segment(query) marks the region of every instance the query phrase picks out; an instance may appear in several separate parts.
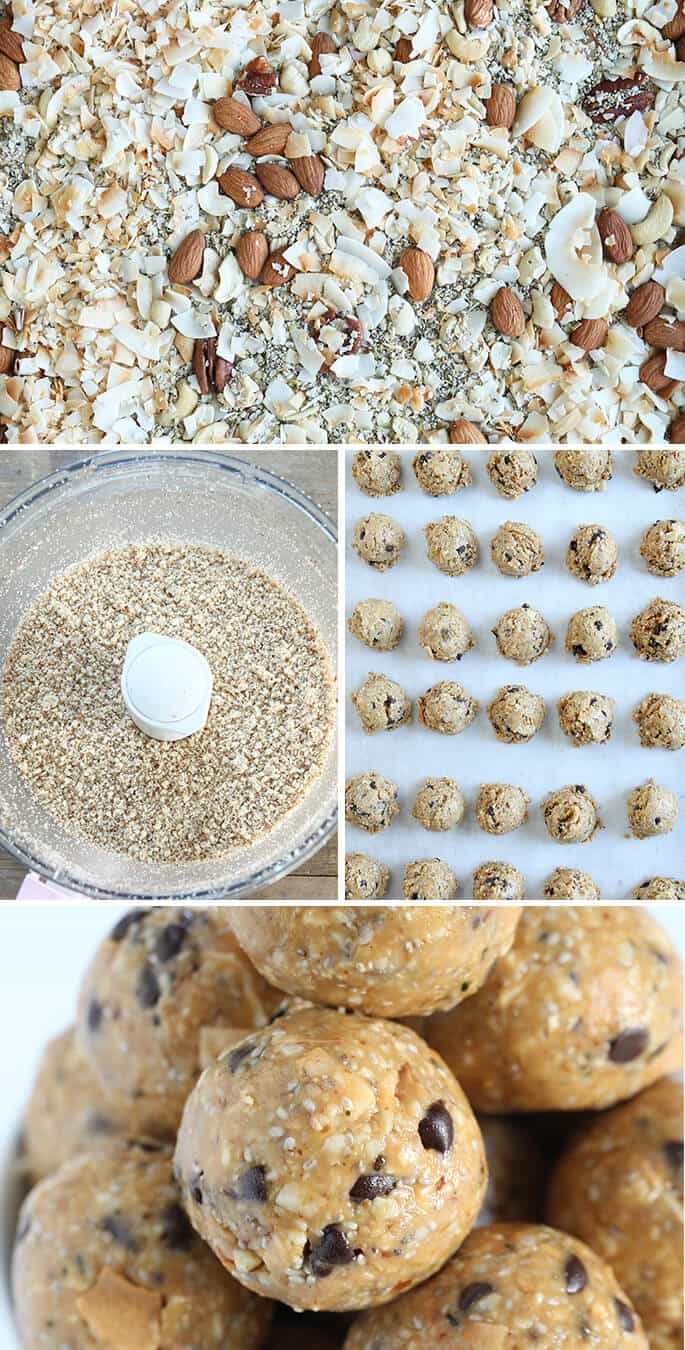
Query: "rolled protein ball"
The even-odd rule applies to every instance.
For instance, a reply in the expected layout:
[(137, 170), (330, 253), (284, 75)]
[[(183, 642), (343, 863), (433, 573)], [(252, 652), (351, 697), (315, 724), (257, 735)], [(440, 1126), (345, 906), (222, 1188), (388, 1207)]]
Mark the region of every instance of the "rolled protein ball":
[(523, 686), (517, 685), (500, 687), (497, 694), (486, 710), (498, 740), (509, 743), (524, 743), (530, 741), (542, 726), (545, 716), (545, 704), (543, 699)]
[(392, 731), (411, 721), (412, 712), (410, 699), (403, 687), (389, 676), (379, 673), (370, 672), (361, 687), (351, 695), (351, 700), (357, 711), (363, 730), (368, 734), (384, 731)]
[(640, 1316), (652, 1350), (675, 1350), (683, 1342), (683, 1312), (682, 1289), (683, 1243), (682, 1193), (683, 1185), (683, 1121), (682, 1086), (666, 1078), (631, 1100), (604, 1114), (581, 1130), (579, 1137), (563, 1155), (552, 1176), (548, 1199), (548, 1222), (584, 1240), (597, 1255), (608, 1262)]
[(418, 635), (420, 644), (428, 656), (439, 661), (458, 661), (475, 646), (471, 629), (467, 620), (457, 607), (447, 602), (441, 602), (425, 613), (421, 622)]
[(615, 621), (606, 608), (602, 606), (593, 606), (577, 612), (571, 616), (567, 628), (565, 648), (578, 662), (586, 664), (604, 659), (612, 655), (618, 647), (618, 631)]
[(442, 734), (453, 735), (460, 734), (474, 721), (479, 709), (479, 702), (472, 698), (463, 687), (452, 681), (443, 681), (428, 689), (417, 701), (417, 705), (419, 721), (428, 728)]
[(682, 966), (671, 941), (644, 907), (553, 906), (524, 907), (511, 950), (499, 960), (482, 988), (449, 1013), (437, 1013), (425, 1023), (424, 1034), (458, 1077), (475, 1109), (489, 1113), (602, 1109), (634, 1095), (664, 1075), (680, 1071), (682, 1050)]
[(406, 543), (406, 535), (401, 525), (390, 517), (381, 513), (372, 513), (358, 521), (354, 529), (352, 544), (353, 549), (363, 561), (378, 571), (385, 571), (397, 564), (402, 549)]
[(473, 872), (473, 898), (480, 901), (505, 900), (521, 900), (525, 898), (525, 884), (521, 873), (510, 863), (494, 861), (482, 865)]
[(397, 647), (401, 639), (403, 631), (403, 619), (393, 603), (383, 599), (371, 598), (358, 603), (348, 621), (348, 628), (351, 634), (367, 646), (374, 650), (391, 651)]
[(589, 841), (599, 829), (603, 828), (597, 803), (585, 785), (569, 785), (554, 791), (542, 803), (543, 818), (547, 831), (556, 842), (563, 844), (580, 843)]
[(538, 480), (538, 464), (533, 452), (526, 449), (514, 449), (507, 451), (492, 451), (487, 459), (486, 469), (491, 482), (500, 496), (507, 499), (516, 499), (534, 487)]
[(354, 458), (352, 466), (352, 476), (360, 490), (369, 496), (378, 497), (393, 495), (401, 489), (401, 456), (395, 451), (379, 449), (368, 449), (358, 451)]
[(562, 697), (557, 704), (559, 721), (562, 732), (577, 746), (608, 743), (612, 735), (615, 703), (614, 699), (593, 691), (576, 691)]
[(15, 1312), (22, 1345), (28, 1350), (91, 1350), (108, 1347), (174, 1350), (258, 1350), (263, 1344), (272, 1315), (272, 1304), (249, 1293), (225, 1274), (208, 1248), (195, 1234), (181, 1206), (169, 1151), (153, 1152), (147, 1147), (116, 1150), (110, 1155), (81, 1155), (32, 1190), (20, 1214), (12, 1271)]
[(475, 814), (480, 829), (494, 835), (500, 835), (517, 829), (527, 821), (530, 798), (523, 788), (509, 784), (497, 783), (481, 784), (475, 808)]
[(79, 1044), (104, 1091), (127, 1113), (130, 1134), (149, 1133), (154, 1138), (175, 1132), (185, 1100), (200, 1071), (200, 1033), (203, 1026), (250, 1029), (266, 1023), (282, 1000), (282, 995), (268, 986), (243, 954), (221, 909), (193, 910), (160, 908), (128, 912), (97, 949), (81, 985), (77, 1016)]
[(651, 693), (642, 700), (633, 713), (632, 719), (638, 726), (641, 745), (647, 748), (661, 748), (673, 751), (679, 750), (685, 746), (685, 700), (680, 700), (670, 696)]
[(424, 492), (434, 497), (453, 494), (471, 484), (471, 472), (460, 451), (449, 446), (440, 445), (430, 449), (418, 451), (413, 461), (413, 468), (418, 484)]
[(480, 1132), (466, 1098), (448, 1070), (409, 1027), (316, 1007), (290, 1014), (246, 1040), (206, 1070), (187, 1102), (176, 1149), (176, 1168), (190, 1220), (227, 1269), (250, 1288), (299, 1308), (346, 1310), (386, 1301), (439, 1268), (468, 1232), (481, 1206), (487, 1174)]
[(491, 557), (499, 572), (506, 576), (517, 578), (522, 578), (540, 570), (544, 563), (544, 550), (541, 538), (536, 531), (526, 524), (508, 520), (499, 527), (491, 542)]
[(533, 1130), (513, 1119), (493, 1116), (482, 1116), (477, 1119), (484, 1143), (488, 1168), (488, 1184), (484, 1203), (476, 1224), (477, 1228), (504, 1221), (534, 1221), (543, 1217), (543, 1200), (544, 1180), (547, 1169), (544, 1158)]
[(637, 450), (636, 461), (633, 471), (635, 475), (642, 477), (652, 484), (657, 493), (664, 489), (676, 490), (685, 484), (685, 450)]
[(580, 525), (576, 530), (570, 541), (566, 556), (566, 565), (570, 573), (589, 584), (594, 586), (611, 580), (617, 571), (619, 554), (616, 540), (612, 533), (600, 525)]
[(315, 906), (279, 907), (237, 907), (231, 912), (234, 932), (263, 974), (289, 993), (314, 1002), (347, 1007), (373, 1015), (394, 1017), (422, 1015), (454, 1005), (484, 984), (494, 960), (510, 948), (521, 911), (504, 907), (488, 909), (468, 905), (446, 908), (430, 906), (380, 906), (371, 908), (361, 905), (335, 909)]
[(679, 574), (685, 567), (685, 520), (660, 520), (651, 525), (642, 536), (640, 551), (649, 572), (659, 577), (670, 578)]
[(463, 795), (457, 783), (449, 778), (437, 778), (427, 780), (416, 796), (412, 810), (412, 814), (425, 829), (432, 831), (448, 831), (462, 822), (465, 806)]
[(423, 528), (427, 543), (427, 557), (442, 572), (451, 576), (463, 575), (474, 567), (478, 559), (479, 551), (477, 538), (471, 526), (467, 521), (450, 516), (444, 516), (438, 521), (430, 522)]
[(627, 805), (628, 821), (632, 835), (640, 840), (669, 833), (674, 829), (679, 812), (678, 797), (667, 786), (657, 784), (651, 777), (645, 784), (637, 787), (629, 794)]
[(398, 792), (396, 784), (376, 771), (370, 771), (352, 777), (347, 781), (345, 793), (345, 812), (347, 820), (368, 833), (376, 833), (388, 827), (399, 811), (397, 800)]
[(645, 660), (671, 662), (680, 658), (685, 652), (685, 608), (678, 603), (656, 597), (634, 618), (630, 631), (630, 636), (639, 657)]
[(610, 450), (599, 448), (586, 448), (571, 450), (558, 450), (554, 452), (554, 463), (556, 471), (566, 485), (578, 491), (590, 492), (605, 491), (613, 473), (612, 454)]
[(634, 899), (645, 901), (668, 900), (685, 901), (685, 883), (671, 878), (652, 878), (642, 883), (634, 889), (633, 894)]
[(585, 901), (601, 899), (601, 893), (593, 879), (587, 874), (579, 870), (560, 867), (556, 869), (546, 881), (544, 889), (544, 897), (557, 900)]
[(346, 854), (345, 867), (345, 899), (382, 898), (386, 893), (390, 877), (389, 869), (375, 859), (361, 852)]
[(393, 1302), (388, 1308), (374, 1309), (355, 1321), (345, 1343), (345, 1350), (425, 1350), (438, 1346), (447, 1350), (518, 1350), (537, 1341), (547, 1350), (584, 1350), (590, 1335), (597, 1346), (620, 1350), (648, 1350), (648, 1343), (637, 1316), (608, 1266), (580, 1241), (538, 1224), (499, 1223), (473, 1230), (456, 1255), (433, 1280)]
[(520, 665), (528, 665), (539, 659), (554, 642), (554, 634), (540, 612), (528, 603), (504, 613), (493, 630), (500, 655)]
[(409, 863), (405, 868), (403, 883), (403, 896), (407, 899), (416, 900), (443, 901), (455, 899), (458, 893), (459, 884), (451, 868), (442, 860), (434, 858), (417, 860)]

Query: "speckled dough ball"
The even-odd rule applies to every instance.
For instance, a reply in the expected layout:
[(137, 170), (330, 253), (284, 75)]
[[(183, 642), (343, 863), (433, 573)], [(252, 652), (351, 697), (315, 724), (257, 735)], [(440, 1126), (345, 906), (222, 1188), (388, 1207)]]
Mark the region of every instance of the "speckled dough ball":
[(99, 946), (81, 985), (78, 1010), (78, 1041), (104, 1091), (127, 1109), (131, 1130), (156, 1136), (176, 1129), (185, 1100), (200, 1071), (199, 1040), (202, 1026), (253, 1027), (266, 1023), (283, 998), (262, 980), (237, 945), (223, 910), (158, 909), (131, 912), (117, 923), (108, 938)]
[(651, 525), (642, 536), (640, 551), (649, 572), (659, 577), (668, 578), (674, 577), (685, 568), (685, 520), (660, 520)]
[(543, 1217), (545, 1175), (547, 1168), (534, 1132), (518, 1121), (508, 1118), (493, 1116), (482, 1116), (477, 1119), (484, 1143), (488, 1168), (488, 1184), (484, 1204), (477, 1221), (478, 1227), (505, 1221), (534, 1221)]
[(627, 804), (628, 822), (632, 833), (638, 840), (669, 833), (674, 829), (679, 812), (678, 797), (668, 787), (658, 784), (651, 777), (645, 784), (637, 787), (629, 794)]
[(17, 1324), (25, 1350), (146, 1350), (255, 1350), (263, 1344), (271, 1317), (271, 1304), (252, 1295), (228, 1277), (207, 1247), (195, 1234), (183, 1210), (173, 1176), (170, 1154), (132, 1148), (107, 1155), (81, 1155), (41, 1183), (29, 1196), (21, 1212), (13, 1261), (13, 1286)]
[(393, 1303), (389, 1308), (370, 1311), (354, 1323), (345, 1342), (345, 1350), (426, 1350), (438, 1346), (447, 1350), (521, 1350), (537, 1342), (545, 1350), (584, 1350), (589, 1343), (610, 1350), (649, 1350), (640, 1322), (608, 1266), (578, 1240), (538, 1224), (499, 1223), (473, 1231), (450, 1263), (429, 1283)]
[(387, 1300), (439, 1268), (469, 1230), (481, 1205), (487, 1175), (480, 1133), (464, 1093), (443, 1064), (408, 1027), (318, 1008), (290, 1014), (243, 1042), (206, 1071), (186, 1104), (176, 1152), (176, 1165), (190, 1219), (229, 1271), (259, 1293), (278, 1297), (294, 1308), (351, 1310)]
[(601, 900), (601, 892), (592, 878), (587, 874), (579, 870), (560, 867), (555, 870), (546, 881), (544, 889), (544, 897), (557, 900), (588, 901)]
[(346, 854), (345, 867), (345, 899), (382, 898), (386, 893), (390, 877), (389, 869), (382, 863), (361, 852)]
[(604, 659), (612, 655), (618, 647), (618, 631), (615, 621), (606, 608), (602, 606), (591, 606), (572, 615), (567, 626), (565, 648), (578, 662), (586, 664)]
[(544, 563), (544, 550), (541, 538), (536, 531), (526, 524), (508, 520), (500, 526), (491, 542), (491, 556), (495, 565), (503, 575), (516, 578), (522, 578), (540, 570)]
[(447, 831), (458, 825), (463, 819), (465, 807), (463, 795), (457, 783), (449, 778), (437, 778), (427, 780), (417, 794), (412, 811), (413, 815), (425, 829), (432, 831)]
[(405, 868), (403, 882), (403, 895), (407, 900), (447, 901), (456, 898), (459, 887), (458, 882), (451, 868), (442, 860), (434, 858), (417, 860), (409, 863)]
[(378, 571), (386, 571), (398, 562), (402, 548), (406, 545), (406, 535), (401, 525), (390, 517), (381, 513), (372, 513), (358, 521), (355, 527), (352, 540), (352, 547), (362, 560)]
[(500, 655), (520, 665), (528, 665), (541, 658), (554, 641), (554, 636), (549, 626), (539, 611), (528, 604), (524, 604), (503, 614), (493, 630)]
[(602, 826), (597, 803), (584, 785), (568, 785), (553, 792), (542, 803), (543, 818), (547, 831), (556, 842), (563, 844), (588, 842)]
[(514, 449), (507, 451), (492, 451), (487, 459), (486, 469), (491, 482), (500, 496), (509, 499), (516, 499), (534, 487), (538, 479), (538, 466), (534, 453), (526, 449)]
[(427, 557), (442, 572), (451, 576), (463, 575), (474, 567), (479, 555), (478, 540), (468, 521), (449, 516), (443, 516), (439, 521), (427, 523), (424, 532), (427, 542)]
[(376, 449), (359, 450), (354, 458), (352, 466), (352, 476), (360, 490), (369, 496), (376, 497), (392, 495), (401, 489), (401, 459), (398, 453), (390, 450)]
[(614, 699), (593, 691), (575, 691), (561, 698), (558, 704), (558, 713), (561, 730), (576, 746), (608, 743), (612, 735), (615, 703)]
[(588, 492), (605, 490), (613, 474), (612, 455), (610, 450), (599, 448), (586, 448), (584, 449), (560, 450), (554, 451), (554, 463), (557, 473), (567, 485), (575, 490)]
[(665, 489), (676, 490), (685, 484), (685, 450), (637, 450), (636, 461), (633, 472), (651, 482), (657, 492)]
[(685, 700), (679, 700), (670, 696), (651, 693), (642, 700), (633, 713), (633, 720), (637, 725), (642, 746), (648, 748), (661, 748), (673, 751), (679, 750), (685, 746)]
[(554, 1171), (549, 1192), (548, 1221), (583, 1240), (610, 1265), (641, 1317), (651, 1350), (679, 1350), (683, 1342), (683, 1304), (682, 1293), (683, 1237), (682, 1197), (683, 1183), (683, 1121), (682, 1086), (666, 1078), (632, 1100), (615, 1108), (584, 1129), (562, 1158)]
[(645, 660), (671, 662), (680, 658), (685, 652), (685, 608), (678, 603), (660, 598), (655, 598), (634, 618), (630, 631), (630, 636), (639, 657)]
[(232, 912), (233, 927), (239, 940), (264, 976), (291, 994), (336, 1007), (345, 1006), (379, 1016), (416, 1016), (452, 1006), (482, 986), (495, 959), (511, 947), (521, 909), (486, 909), (469, 905), (447, 908), (407, 905), (382, 907), (348, 906), (343, 909), (312, 906), (282, 907), (236, 907)]
[(443, 681), (427, 690), (417, 701), (418, 716), (421, 723), (431, 730), (448, 735), (460, 734), (474, 721), (479, 709), (479, 702), (472, 698), (462, 686), (450, 681)]
[(670, 900), (685, 901), (685, 882), (670, 878), (662, 878), (658, 877), (647, 880), (634, 889), (633, 894), (634, 899), (645, 901)]
[(523, 877), (516, 867), (506, 862), (491, 861), (481, 865), (473, 874), (473, 898), (482, 901), (505, 900), (521, 900), (525, 898), (525, 886)]
[(524, 743), (530, 741), (543, 725), (546, 710), (544, 700), (523, 686), (509, 685), (501, 688), (486, 710), (498, 740), (509, 743)]
[(368, 735), (381, 731), (392, 731), (411, 721), (411, 701), (402, 686), (387, 675), (370, 672), (363, 684), (351, 697), (358, 714), (363, 729)]
[(418, 483), (422, 490), (432, 496), (451, 495), (471, 484), (471, 472), (460, 451), (448, 446), (437, 446), (431, 449), (419, 451), (413, 460), (413, 469)]
[(348, 622), (348, 628), (351, 634), (367, 646), (374, 650), (391, 651), (397, 647), (403, 634), (403, 618), (393, 603), (383, 599), (372, 598), (358, 602)]
[(579, 525), (570, 541), (566, 556), (566, 564), (569, 572), (592, 586), (611, 580), (617, 571), (619, 554), (616, 540), (612, 533), (601, 525)]
[(424, 615), (419, 628), (419, 643), (429, 657), (440, 661), (459, 661), (475, 644), (469, 623), (457, 607), (447, 602), (441, 602), (428, 611)]
[(481, 784), (475, 808), (475, 814), (479, 827), (490, 834), (499, 835), (510, 832), (518, 828), (527, 821), (530, 798), (523, 788), (509, 784), (499, 783)]
[(345, 794), (345, 811), (347, 821), (369, 833), (376, 833), (388, 827), (399, 810), (397, 802), (398, 790), (396, 784), (381, 774), (374, 771), (352, 776), (347, 782)]

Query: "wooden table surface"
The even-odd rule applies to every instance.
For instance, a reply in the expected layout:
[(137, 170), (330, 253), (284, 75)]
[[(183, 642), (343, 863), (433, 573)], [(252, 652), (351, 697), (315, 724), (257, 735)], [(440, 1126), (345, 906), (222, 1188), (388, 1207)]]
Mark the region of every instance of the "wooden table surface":
[[(292, 450), (251, 448), (237, 451), (244, 458), (286, 477), (313, 498), (331, 519), (337, 519), (337, 456), (335, 450)], [(337, 896), (337, 837), (333, 836), (329, 843), (301, 867), (279, 882), (255, 894), (252, 898), (274, 900), (335, 900)], [(0, 447), (0, 508), (35, 480), (79, 458), (81, 453), (77, 447), (68, 450), (44, 449), (14, 449)], [(0, 900), (14, 899), (26, 873), (12, 857), (0, 848)]]

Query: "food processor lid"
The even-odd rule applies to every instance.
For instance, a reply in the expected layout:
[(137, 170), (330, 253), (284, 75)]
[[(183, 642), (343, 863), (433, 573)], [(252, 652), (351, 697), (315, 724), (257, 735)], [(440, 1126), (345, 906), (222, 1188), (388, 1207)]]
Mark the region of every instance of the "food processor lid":
[(182, 640), (147, 632), (132, 639), (128, 644), (121, 680), (122, 696), (128, 712), (138, 728), (150, 737), (165, 741), (173, 741), (185, 738), (203, 729), (207, 720), (213, 689), (212, 672), (204, 656), (190, 644)]

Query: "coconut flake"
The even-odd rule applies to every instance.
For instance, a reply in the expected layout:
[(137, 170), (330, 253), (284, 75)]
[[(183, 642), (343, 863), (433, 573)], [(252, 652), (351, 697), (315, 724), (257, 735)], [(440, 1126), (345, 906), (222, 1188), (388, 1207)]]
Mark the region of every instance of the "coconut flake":
[(558, 282), (564, 287), (572, 298), (578, 300), (591, 300), (607, 282), (607, 271), (602, 259), (602, 244), (595, 222), (595, 201), (588, 193), (580, 193), (554, 215), (549, 226), (545, 242), (545, 253), (549, 270)]

